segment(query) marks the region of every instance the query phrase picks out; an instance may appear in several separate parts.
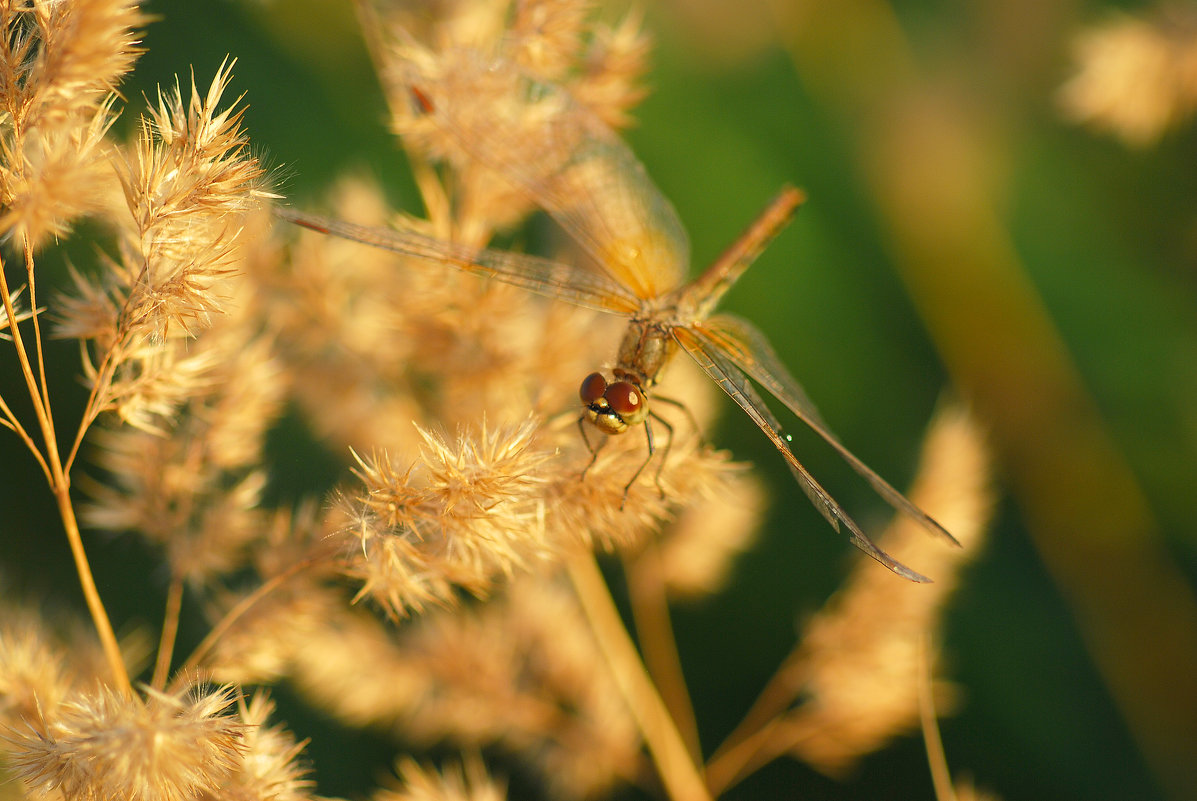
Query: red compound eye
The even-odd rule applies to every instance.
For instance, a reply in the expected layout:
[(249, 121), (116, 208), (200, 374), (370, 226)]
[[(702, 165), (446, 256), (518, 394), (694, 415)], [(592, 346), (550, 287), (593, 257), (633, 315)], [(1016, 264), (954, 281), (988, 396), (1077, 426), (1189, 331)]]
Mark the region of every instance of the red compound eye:
[(589, 406), (602, 397), (607, 389), (607, 383), (605, 379), (601, 374), (596, 372), (591, 374), (584, 379), (581, 385), (580, 392), (580, 397), (583, 403)]
[(613, 411), (623, 417), (635, 416), (644, 406), (645, 399), (640, 389), (630, 382), (622, 381), (617, 381), (608, 386), (604, 395)]

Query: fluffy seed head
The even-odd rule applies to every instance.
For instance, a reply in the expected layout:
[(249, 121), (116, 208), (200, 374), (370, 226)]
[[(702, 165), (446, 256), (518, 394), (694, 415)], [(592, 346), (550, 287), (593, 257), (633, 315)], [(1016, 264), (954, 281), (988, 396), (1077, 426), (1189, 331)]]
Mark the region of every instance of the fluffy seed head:
[(237, 764), (242, 748), (242, 725), (224, 713), (233, 698), (228, 690), (196, 691), (185, 696), (149, 692), (143, 697), (132, 697), (101, 686), (90, 693), (76, 695), (62, 704), (54, 718), (36, 720), (8, 734), (12, 768), (38, 798), (48, 798), (59, 792), (66, 798), (141, 801), (188, 801), (201, 793), (216, 790)]

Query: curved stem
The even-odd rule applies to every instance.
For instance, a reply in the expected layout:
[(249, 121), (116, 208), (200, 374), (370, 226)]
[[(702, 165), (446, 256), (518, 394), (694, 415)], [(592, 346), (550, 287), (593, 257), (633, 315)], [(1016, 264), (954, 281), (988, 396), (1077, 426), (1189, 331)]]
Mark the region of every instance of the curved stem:
[(924, 631), (920, 638), (918, 655), (919, 667), (918, 689), (919, 711), (926, 750), (937, 801), (957, 801), (949, 770), (937, 720), (937, 713), (935, 707), (933, 681), (928, 653), (929, 649), (928, 636)]
[(174, 575), (168, 589), (164, 617), (153, 675), (151, 681), (151, 687), (156, 690), (163, 690), (172, 658), (178, 629), (183, 589), (183, 582), (180, 576)]
[[(12, 340), (30, 398), (33, 403), (36, 417), (47, 445), (47, 450), (54, 451), (54, 433), (41, 391), (34, 375), (26, 346), (17, 321), (18, 317), (4, 270), (3, 262), (0, 258), (0, 295), (7, 318), (10, 322), (9, 329)], [(29, 293), (33, 296), (32, 286)], [(27, 251), (27, 259), (31, 258)]]
[(34, 344), (36, 351), (38, 374), (42, 402), (39, 408), (45, 416), (50, 430), (53, 430), (52, 408), (49, 397), (49, 389), (45, 369), (45, 358), (37, 304), (37, 297), (32, 250), (28, 238), (23, 238), (23, 247), (27, 276), (27, 285), (29, 289), (29, 301), (32, 314), (31, 318), (34, 334)]
[(740, 781), (774, 759), (785, 750), (779, 738), (780, 718), (775, 717), (720, 750), (706, 765), (707, 781), (713, 795), (719, 796)]
[(319, 557), (312, 557), (295, 563), (284, 571), (272, 577), (234, 605), (208, 633), (176, 673), (176, 676), (183, 676), (195, 670), (211, 651), (222, 636), (243, 616), (255, 605), (283, 583), (319, 561)]
[(0, 396), (0, 424), (14, 432), (25, 445), (34, 458), (42, 472), (48, 484), (52, 484), (53, 478), (44, 456), (26, 429), (21, 424), (5, 401)]
[(592, 554), (585, 553), (567, 561), (568, 571), (585, 614), (615, 681), (642, 734), (669, 797), (675, 801), (708, 801), (712, 798), (698, 767), (691, 758), (684, 742), (647, 673), (620, 617)]
[(760, 743), (767, 742), (778, 720), (795, 700), (804, 685), (806, 654), (799, 643), (787, 656), (766, 684), (744, 717), (717, 748), (708, 763), (708, 770), (713, 772), (716, 764), (726, 761), (731, 764), (743, 759), (744, 754), (760, 748)]
[(664, 583), (659, 544), (651, 539), (634, 559), (625, 559), (630, 604), (633, 620), (644, 657), (644, 662), (688, 748), (691, 758), (698, 762), (702, 754), (696, 719), (676, 645)]
[[(85, 599), (116, 685), (129, 695), (134, 692), (110, 621), (98, 593), (82, 541), (72, 502), (69, 495), (69, 487), (65, 481), (55, 487), (55, 496), (76, 566)], [(51, 452), (55, 467), (57, 467), (56, 453)]]
[[(0, 261), (0, 297), (6, 313), (11, 321), (10, 332), (45, 447), (39, 461), (46, 473), (62, 520), (86, 602), (116, 685), (127, 693), (132, 693), (132, 686), (110, 621), (98, 593), (82, 541), (70, 494), (69, 472), (63, 470), (47, 398), (44, 389), (44, 374), (41, 383), (35, 376), (27, 348), (16, 320), (16, 314), (3, 266)], [(25, 254), (31, 297), (35, 297), (33, 288), (34, 274), (31, 251), (26, 241)], [(41, 359), (40, 328), (35, 322), (35, 331), (40, 372)]]

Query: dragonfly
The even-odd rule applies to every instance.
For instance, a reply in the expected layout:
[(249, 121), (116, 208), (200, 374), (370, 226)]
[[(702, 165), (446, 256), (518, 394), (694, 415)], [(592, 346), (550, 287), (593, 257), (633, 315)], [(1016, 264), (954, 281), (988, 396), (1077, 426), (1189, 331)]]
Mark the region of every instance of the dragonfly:
[(650, 395), (663, 368), (681, 349), (750, 417), (780, 453), (800, 487), (836, 532), (846, 527), (851, 543), (894, 573), (913, 582), (931, 581), (881, 550), (792, 452), (788, 435), (752, 383), (758, 384), (836, 451), (886, 502), (950, 542), (959, 544), (945, 528), (901, 494), (839, 441), (766, 339), (751, 323), (732, 315), (713, 313), (719, 301), (770, 242), (787, 225), (806, 196), (793, 186), (784, 186), (739, 237), (693, 281), (684, 282), (689, 260), (689, 239), (678, 216), (626, 144), (608, 126), (558, 88), (533, 82), (515, 89), (527, 107), (505, 113), (436, 96), (434, 85), (409, 84), (412, 112), (477, 162), (520, 190), (571, 235), (587, 262), (581, 265), (504, 250), (469, 247), (402, 227), (368, 227), (280, 206), (275, 213), (283, 219), (315, 231), (489, 277), (552, 298), (628, 319), (611, 373), (593, 372), (581, 382), (582, 420), (610, 436), (644, 426), (651, 458), (652, 442)]

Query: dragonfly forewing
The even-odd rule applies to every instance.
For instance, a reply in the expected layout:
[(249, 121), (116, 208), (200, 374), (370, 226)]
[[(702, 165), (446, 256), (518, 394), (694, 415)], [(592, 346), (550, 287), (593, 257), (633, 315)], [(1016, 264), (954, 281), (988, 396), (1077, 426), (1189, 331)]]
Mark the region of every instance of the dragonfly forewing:
[(362, 226), (326, 217), (308, 214), (284, 207), (276, 207), (276, 214), (283, 219), (312, 230), (492, 278), (547, 297), (563, 300), (585, 308), (627, 316), (640, 309), (640, 301), (609, 277), (560, 262), (520, 253), (460, 246), (411, 230)]
[(404, 78), (420, 100), (412, 106), (463, 152), (522, 190), (561, 225), (601, 270), (643, 299), (658, 297), (677, 287), (689, 265), (689, 239), (673, 207), (650, 180), (645, 169), (628, 147), (596, 114), (575, 101), (564, 88), (535, 81), (515, 65), (463, 49), (451, 65), (433, 74), (412, 68)]

